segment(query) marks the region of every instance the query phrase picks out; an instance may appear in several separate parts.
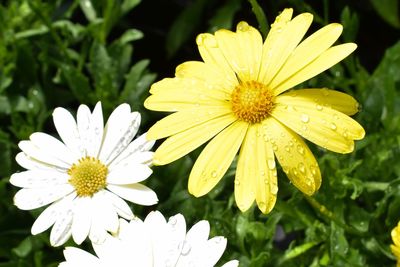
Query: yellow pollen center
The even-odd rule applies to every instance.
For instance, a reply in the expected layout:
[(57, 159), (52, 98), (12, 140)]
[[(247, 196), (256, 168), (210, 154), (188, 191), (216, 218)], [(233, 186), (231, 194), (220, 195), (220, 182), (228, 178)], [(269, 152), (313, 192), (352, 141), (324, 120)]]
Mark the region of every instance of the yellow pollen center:
[(106, 179), (108, 172), (108, 168), (97, 159), (93, 157), (85, 157), (78, 160), (78, 162), (73, 164), (67, 173), (70, 175), (70, 179), (68, 181), (71, 185), (75, 187), (78, 196), (83, 197), (89, 196), (93, 196), (97, 192), (102, 189), (106, 187)]
[(266, 118), (270, 114), (273, 109), (274, 105), (274, 96), (271, 90), (270, 90), (264, 85), (258, 82), (254, 81), (246, 81), (248, 82), (243, 82), (236, 86), (231, 95), (232, 111), (237, 117), (239, 119), (252, 124), (260, 122)]

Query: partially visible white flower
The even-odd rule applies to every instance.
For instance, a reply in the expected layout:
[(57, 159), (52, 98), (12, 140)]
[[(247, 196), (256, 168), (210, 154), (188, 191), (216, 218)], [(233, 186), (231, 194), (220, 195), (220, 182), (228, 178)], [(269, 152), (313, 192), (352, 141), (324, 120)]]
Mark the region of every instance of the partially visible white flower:
[[(227, 241), (224, 237), (219, 236), (208, 239), (210, 228), (208, 221), (201, 221), (196, 224), (186, 233), (186, 223), (184, 217), (180, 214), (171, 217), (168, 222), (160, 212), (156, 211), (149, 214), (144, 221), (136, 218), (128, 222), (120, 218), (120, 227), (118, 233), (113, 236), (108, 235), (105, 241), (100, 244), (92, 243), (95, 252), (97, 257), (87, 252), (77, 248), (71, 247), (67, 247), (64, 251), (64, 255), (67, 260), (59, 265), (61, 267), (77, 267), (81, 266), (102, 267), (116, 266), (121, 267), (135, 266), (146, 267), (211, 267), (215, 265), (222, 255), (226, 247)], [(221, 267), (237, 267), (239, 263), (236, 259), (226, 263)]]
[(101, 104), (99, 101), (92, 112), (86, 105), (79, 106), (77, 113), (77, 121), (65, 108), (56, 108), (53, 113), (53, 121), (62, 142), (47, 134), (39, 132), (33, 133), (28, 140), (19, 142), (19, 146), (22, 151), (16, 157), (16, 162), (27, 170), (12, 175), (9, 182), (18, 187), (23, 187), (15, 195), (14, 202), (17, 207), (23, 210), (31, 210), (51, 204), (40, 215), (33, 224), (31, 231), (33, 235), (40, 233), (53, 226), (50, 235), (50, 241), (52, 246), (60, 246), (68, 240), (71, 235), (77, 244), (83, 243), (87, 236), (94, 242), (103, 242), (107, 235), (107, 231), (116, 232), (119, 227), (119, 216), (129, 220), (134, 217), (130, 207), (123, 199), (142, 205), (154, 205), (158, 200), (154, 191), (139, 183), (147, 179), (153, 173), (149, 166), (152, 164), (153, 152), (149, 151), (155, 143), (147, 140), (145, 134), (132, 141), (138, 130), (141, 118), (139, 112), (131, 112), (129, 104), (122, 104), (113, 111), (104, 127)]

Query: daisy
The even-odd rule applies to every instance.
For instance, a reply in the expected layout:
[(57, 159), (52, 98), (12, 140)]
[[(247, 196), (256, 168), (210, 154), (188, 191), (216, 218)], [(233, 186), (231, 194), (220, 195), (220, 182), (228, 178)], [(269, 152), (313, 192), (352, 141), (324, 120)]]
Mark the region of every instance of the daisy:
[[(186, 225), (184, 217), (180, 214), (171, 217), (168, 222), (160, 212), (156, 211), (149, 214), (144, 221), (136, 218), (129, 222), (120, 218), (120, 227), (118, 233), (113, 236), (108, 234), (105, 242), (100, 244), (92, 243), (95, 252), (97, 257), (87, 252), (77, 248), (72, 247), (68, 247), (64, 250), (64, 254), (66, 261), (61, 263), (59, 267), (72, 267), (87, 266), (96, 267), (115, 266), (122, 267), (126, 266), (157, 267), (184, 267), (188, 266), (197, 267), (210, 267), (215, 265), (222, 255), (226, 247), (227, 243), (226, 238), (219, 236), (208, 239), (210, 228), (209, 222), (204, 220), (195, 224), (186, 234)], [(238, 266), (238, 260), (233, 260), (223, 265), (223, 267), (234, 267)]]
[(139, 183), (150, 177), (153, 152), (148, 151), (152, 148), (154, 142), (146, 140), (145, 134), (133, 141), (140, 124), (140, 113), (132, 112), (128, 104), (122, 104), (113, 111), (104, 128), (101, 104), (99, 101), (95, 107), (92, 114), (86, 105), (81, 105), (77, 110), (77, 122), (69, 111), (63, 108), (56, 108), (53, 113), (53, 120), (57, 131), (63, 142), (45, 133), (37, 132), (32, 134), (29, 140), (21, 141), (18, 146), (22, 151), (15, 157), (18, 164), (28, 170), (12, 174), (10, 183), (18, 187), (23, 187), (15, 195), (14, 202), (17, 207), (23, 210), (32, 210), (51, 204), (43, 211), (33, 224), (31, 231), (33, 235), (40, 233), (53, 226), (50, 235), (50, 242), (52, 246), (60, 246), (68, 240), (71, 235), (77, 244), (82, 243), (88, 235), (93, 242), (103, 242), (106, 236), (106, 231), (114, 232), (118, 230), (119, 224), (118, 215), (127, 219), (132, 219), (133, 215), (131, 209), (123, 199), (142, 205), (152, 205), (158, 202), (156, 194), (149, 188)]
[(203, 61), (189, 61), (178, 66), (174, 78), (167, 78), (153, 84), (144, 105), (150, 110), (175, 112), (155, 124), (149, 131), (147, 137), (152, 140), (168, 137), (155, 152), (154, 163), (160, 165), (169, 163), (189, 153), (211, 139), (198, 157), (189, 176), (188, 189), (196, 198), (206, 194), (222, 179), (240, 148), (235, 179), (235, 199), (240, 210), (245, 211), (256, 201), (262, 213), (269, 213), (275, 205), (278, 189), (276, 159), (292, 183), (305, 194), (312, 195), (321, 186), (321, 174), (316, 160), (302, 137), (326, 149), (340, 153), (348, 153), (354, 150), (354, 141), (364, 138), (365, 131), (356, 121), (349, 117), (358, 111), (358, 103), (349, 95), (329, 89), (310, 89), (288, 90), (322, 72), (343, 59), (356, 49), (356, 44), (350, 43), (332, 46), (342, 33), (342, 25), (335, 23), (327, 25), (301, 42), (313, 19), (312, 14), (304, 13), (292, 18), (292, 9), (285, 9), (275, 20), (265, 42), (257, 30), (244, 22), (239, 23), (235, 32), (222, 29), (212, 34), (205, 33), (198, 36), (196, 41)]
[(397, 226), (392, 230), (391, 235), (394, 245), (393, 243), (390, 247), (392, 251), (392, 253), (396, 256), (397, 260), (397, 267), (400, 267), (400, 221)]

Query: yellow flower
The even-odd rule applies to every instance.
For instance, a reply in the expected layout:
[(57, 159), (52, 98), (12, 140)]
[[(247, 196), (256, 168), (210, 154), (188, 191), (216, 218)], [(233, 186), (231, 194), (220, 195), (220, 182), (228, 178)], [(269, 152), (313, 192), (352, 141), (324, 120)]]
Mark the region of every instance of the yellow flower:
[(292, 19), (292, 9), (285, 9), (276, 19), (265, 41), (257, 30), (244, 22), (238, 23), (236, 32), (218, 30), (214, 35), (206, 33), (199, 35), (196, 41), (203, 61), (190, 61), (177, 66), (175, 78), (166, 78), (154, 84), (150, 90), (151, 96), (146, 99), (145, 108), (158, 111), (175, 112), (155, 124), (148, 132), (148, 139), (168, 138), (155, 152), (154, 163), (160, 165), (169, 163), (187, 154), (211, 139), (197, 159), (190, 174), (188, 187), (190, 193), (197, 197), (207, 194), (222, 178), (240, 149), (235, 180), (235, 199), (240, 210), (245, 211), (256, 201), (260, 210), (264, 213), (270, 212), (275, 204), (278, 189), (275, 157), (292, 183), (305, 194), (311, 195), (321, 186), (321, 176), (317, 161), (299, 134), (306, 139), (329, 150), (341, 153), (350, 153), (354, 148), (354, 140), (363, 139), (365, 131), (356, 121), (349, 117), (358, 111), (358, 104), (350, 95), (327, 89), (306, 89), (286, 91), (324, 71), (343, 59), (356, 49), (356, 44), (350, 43), (332, 46), (342, 33), (342, 25), (335, 23), (325, 26), (301, 42), (313, 19), (312, 14), (304, 13)]
[(391, 235), (392, 239), (394, 244), (393, 244), (390, 246), (393, 254), (396, 256), (397, 260), (397, 267), (400, 267), (400, 221), (397, 226), (392, 230)]

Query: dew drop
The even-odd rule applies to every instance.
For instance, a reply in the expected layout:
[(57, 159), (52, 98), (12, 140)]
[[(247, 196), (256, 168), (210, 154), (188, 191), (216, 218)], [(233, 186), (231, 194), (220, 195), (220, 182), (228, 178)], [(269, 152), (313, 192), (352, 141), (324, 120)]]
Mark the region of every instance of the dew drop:
[(288, 152), (290, 152), (290, 147), (289, 146), (285, 146), (285, 150)]
[(237, 187), (238, 186), (240, 185), (240, 181), (236, 179), (235, 179), (234, 183)]
[(314, 177), (317, 176), (318, 171), (317, 170), (318, 167), (312, 166), (310, 166), (311, 173)]
[(292, 171), (295, 176), (298, 176), (298, 172), (296, 168), (293, 168)]
[(301, 121), (304, 123), (308, 123), (309, 121), (309, 116), (306, 114), (302, 114), (301, 117)]
[(183, 242), (181, 253), (181, 255), (186, 256), (190, 253), (191, 249), (190, 243), (189, 245), (188, 242), (184, 241)]
[(293, 147), (293, 142), (291, 141), (289, 141), (289, 146), (292, 147)]
[(298, 165), (298, 168), (300, 172), (304, 174), (305, 172), (305, 167), (303, 163), (301, 161)]
[(271, 184), (270, 189), (271, 194), (276, 195), (278, 191), (278, 186), (275, 184)]
[(170, 225), (175, 226), (177, 222), (177, 220), (175, 216), (174, 216), (170, 217), (170, 218), (168, 222)]
[(216, 178), (217, 176), (217, 172), (216, 171), (212, 171), (211, 174), (212, 178)]
[(259, 201), (258, 206), (260, 210), (265, 210), (266, 209), (266, 205), (265, 202), (260, 202)]
[(297, 145), (297, 152), (302, 155), (304, 155), (305, 150), (303, 146), (299, 145)]
[(276, 164), (274, 159), (268, 159), (267, 163), (270, 170), (274, 170), (276, 168)]
[(330, 127), (332, 130), (336, 130), (337, 128), (336, 124), (332, 122), (330, 125)]
[(316, 108), (318, 111), (322, 111), (323, 109), (323, 108), (320, 104), (316, 104)]
[(272, 147), (274, 151), (277, 151), (278, 150), (278, 146), (275, 144), (273, 144)]
[(329, 96), (329, 90), (325, 88), (321, 90), (323, 91), (322, 92), (324, 96)]
[(337, 114), (334, 114), (333, 117), (334, 119), (338, 120), (339, 118)]

